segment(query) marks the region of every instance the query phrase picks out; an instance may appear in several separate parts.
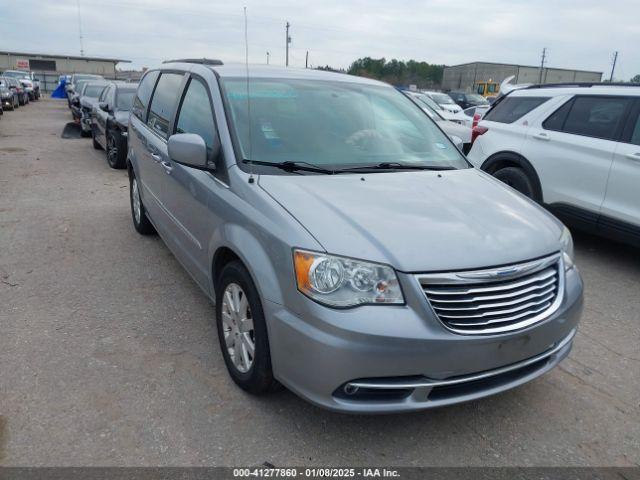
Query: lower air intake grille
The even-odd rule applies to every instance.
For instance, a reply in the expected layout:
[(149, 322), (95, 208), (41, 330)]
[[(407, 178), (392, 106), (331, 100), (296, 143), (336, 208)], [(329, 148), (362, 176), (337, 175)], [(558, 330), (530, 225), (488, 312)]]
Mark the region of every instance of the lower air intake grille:
[(526, 327), (547, 317), (557, 309), (560, 303), (564, 279), (561, 256), (558, 254), (526, 263), (491, 269), (449, 273), (417, 275), (418, 280), (432, 308), (446, 327), (459, 333), (470, 334), (484, 334), (504, 332)]

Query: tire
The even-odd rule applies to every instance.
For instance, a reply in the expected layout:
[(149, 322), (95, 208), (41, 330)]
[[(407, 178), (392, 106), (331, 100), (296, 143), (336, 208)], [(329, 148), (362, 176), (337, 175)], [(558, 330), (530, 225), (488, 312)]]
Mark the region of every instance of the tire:
[(123, 169), (126, 165), (126, 149), (122, 149), (122, 136), (117, 132), (107, 130), (106, 136), (107, 140), (107, 160), (110, 167), (114, 169)]
[(138, 183), (132, 168), (129, 173), (130, 185), (130, 201), (133, 224), (136, 231), (142, 235), (151, 235), (155, 233), (155, 229), (148, 218), (139, 192)]
[(97, 150), (101, 150), (103, 149), (101, 145), (96, 141), (95, 134), (95, 129), (93, 129), (92, 132), (92, 142), (93, 148)]
[(536, 198), (535, 191), (533, 183), (527, 174), (521, 168), (515, 167), (506, 167), (494, 172), (493, 176), (534, 201)]
[[(263, 394), (277, 389), (279, 384), (273, 377), (267, 329), (259, 294), (247, 269), (238, 261), (233, 261), (225, 265), (220, 275), (216, 290), (216, 321), (219, 341), (225, 363), (232, 379), (243, 390), (256, 395)], [(239, 314), (234, 312), (233, 305), (239, 306)], [(253, 352), (250, 351), (253, 343)]]

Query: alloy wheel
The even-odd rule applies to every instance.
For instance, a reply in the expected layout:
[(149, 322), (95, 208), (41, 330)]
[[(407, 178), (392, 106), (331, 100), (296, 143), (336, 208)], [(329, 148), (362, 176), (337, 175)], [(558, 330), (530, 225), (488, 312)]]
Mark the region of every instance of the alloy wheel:
[(233, 364), (238, 371), (242, 373), (248, 372), (251, 368), (254, 362), (255, 354), (255, 334), (252, 315), (247, 296), (241, 287), (235, 283), (230, 283), (225, 289), (223, 294), (222, 309), (222, 322), (225, 345), (230, 358)]
[(112, 165), (116, 165), (118, 157), (118, 149), (112, 133), (107, 136), (107, 154), (108, 162)]
[(132, 180), (132, 186), (131, 191), (133, 210), (136, 223), (139, 224), (141, 220), (141, 203), (138, 186), (137, 179), (134, 177)]

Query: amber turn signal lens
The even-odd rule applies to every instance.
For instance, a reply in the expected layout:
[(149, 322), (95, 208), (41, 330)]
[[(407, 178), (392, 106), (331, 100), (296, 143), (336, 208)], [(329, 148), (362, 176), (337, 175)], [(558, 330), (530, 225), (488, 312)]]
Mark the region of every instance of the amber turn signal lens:
[(298, 288), (303, 291), (309, 291), (311, 288), (309, 273), (314, 260), (314, 258), (310, 253), (299, 251), (294, 251), (294, 264)]

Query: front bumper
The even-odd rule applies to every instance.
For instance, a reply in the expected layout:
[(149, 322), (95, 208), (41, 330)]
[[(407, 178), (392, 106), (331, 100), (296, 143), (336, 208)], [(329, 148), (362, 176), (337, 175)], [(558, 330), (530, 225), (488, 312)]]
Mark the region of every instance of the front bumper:
[(550, 370), (569, 354), (582, 308), (582, 281), (576, 268), (567, 271), (562, 304), (552, 315), (538, 323), (518, 331), (492, 335), (463, 335), (448, 331), (433, 314), (423, 293), (411, 276), (402, 274), (400, 278), (407, 302), (406, 306), (367, 306), (346, 310), (332, 310), (305, 299), (298, 313), (280, 305), (266, 300), (264, 307), (268, 325), (274, 374), (278, 380), (300, 396), (319, 406), (336, 411), (356, 413), (387, 413), (418, 410), (463, 402), (498, 393), (525, 383)]

